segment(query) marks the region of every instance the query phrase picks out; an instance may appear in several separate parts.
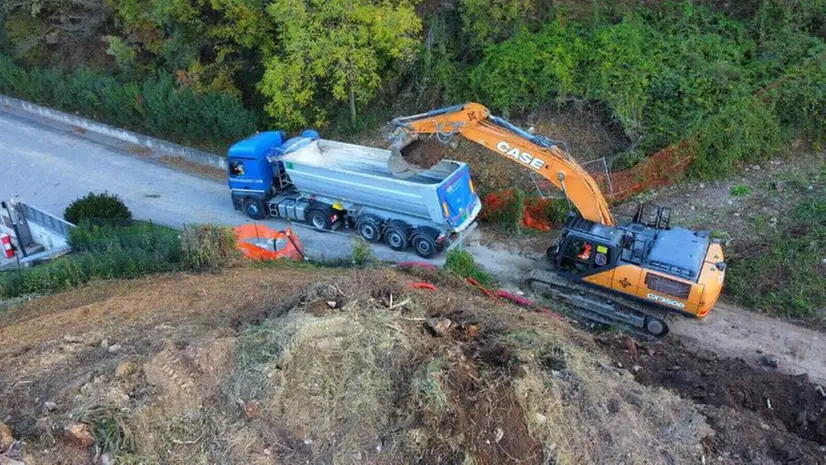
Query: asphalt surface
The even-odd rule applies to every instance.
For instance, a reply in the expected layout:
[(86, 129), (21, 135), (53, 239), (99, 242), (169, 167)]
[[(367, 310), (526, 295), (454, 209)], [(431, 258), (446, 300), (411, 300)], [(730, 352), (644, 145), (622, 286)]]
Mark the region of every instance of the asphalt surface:
[[(107, 140), (91, 134), (76, 134), (72, 128), (47, 121), (33, 120), (0, 108), (0, 198), (7, 199), (16, 196), (33, 205), (60, 217), (71, 201), (90, 192), (108, 192), (120, 196), (131, 210), (134, 217), (178, 228), (185, 224), (213, 224), (235, 225), (252, 222), (248, 217), (233, 209), (228, 188), (225, 184), (176, 169), (130, 153), (129, 147), (118, 141)], [(321, 260), (350, 257), (354, 236), (350, 234), (321, 232), (298, 225), (291, 225), (304, 244), (308, 257)], [(422, 260), (412, 252), (396, 252), (381, 243), (372, 246), (378, 259), (386, 261)], [(266, 220), (261, 222), (278, 230), (290, 225), (283, 220)], [(445, 257), (441, 254), (429, 262), (442, 263)]]

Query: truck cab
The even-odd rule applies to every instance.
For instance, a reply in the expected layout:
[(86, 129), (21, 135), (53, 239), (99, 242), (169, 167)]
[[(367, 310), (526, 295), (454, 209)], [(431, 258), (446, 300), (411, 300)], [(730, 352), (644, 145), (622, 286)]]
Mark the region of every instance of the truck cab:
[(243, 210), (251, 219), (263, 219), (266, 215), (266, 202), (274, 192), (274, 184), (275, 174), (273, 166), (268, 159), (268, 155), (271, 149), (282, 145), (286, 137), (286, 133), (282, 131), (269, 131), (254, 135), (231, 146), (228, 153), (227, 168), (228, 185), (232, 193), (233, 204), (236, 210)]

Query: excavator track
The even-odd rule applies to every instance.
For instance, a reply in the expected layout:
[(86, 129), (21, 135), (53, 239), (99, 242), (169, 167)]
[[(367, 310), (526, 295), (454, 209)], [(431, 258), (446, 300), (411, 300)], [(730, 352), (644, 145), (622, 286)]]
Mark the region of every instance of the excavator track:
[(578, 315), (598, 323), (621, 328), (641, 336), (659, 338), (664, 337), (669, 331), (667, 321), (671, 314), (669, 310), (651, 306), (581, 283), (549, 270), (533, 270), (525, 280), (525, 286), (532, 291), (546, 297), (565, 301)]

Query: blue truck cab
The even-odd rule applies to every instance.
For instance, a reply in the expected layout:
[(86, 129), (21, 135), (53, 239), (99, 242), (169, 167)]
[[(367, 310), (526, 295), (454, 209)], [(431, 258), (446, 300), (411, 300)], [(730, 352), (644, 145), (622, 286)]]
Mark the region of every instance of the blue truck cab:
[(229, 187), (231, 191), (234, 205), (237, 210), (242, 209), (252, 218), (257, 219), (264, 218), (264, 204), (273, 193), (274, 169), (268, 158), (269, 152), (275, 147), (281, 146), (286, 138), (286, 133), (282, 131), (268, 131), (257, 134), (232, 145), (228, 152), (227, 174)]

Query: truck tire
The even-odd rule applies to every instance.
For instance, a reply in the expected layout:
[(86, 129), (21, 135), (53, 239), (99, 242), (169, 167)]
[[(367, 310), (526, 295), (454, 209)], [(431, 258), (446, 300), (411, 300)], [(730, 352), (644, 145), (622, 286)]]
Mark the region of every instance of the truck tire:
[(310, 211), (307, 215), (307, 222), (316, 229), (329, 231), (332, 227), (332, 221), (330, 218), (330, 214), (324, 209), (319, 209), (317, 208)]
[(390, 224), (385, 231), (384, 236), (385, 243), (392, 249), (398, 251), (403, 251), (408, 247), (409, 243), (406, 230), (401, 226), (397, 224)]
[(356, 223), (356, 229), (362, 238), (369, 242), (377, 242), (381, 239), (382, 233), (380, 223), (375, 217), (369, 216), (360, 216)]
[(412, 244), (417, 254), (418, 255), (423, 258), (431, 258), (437, 253), (437, 245), (434, 239), (429, 234), (418, 234), (412, 239)]
[(246, 214), (252, 219), (257, 220), (262, 220), (265, 216), (265, 212), (263, 204), (260, 200), (252, 198), (246, 198), (243, 203), (243, 209)]

